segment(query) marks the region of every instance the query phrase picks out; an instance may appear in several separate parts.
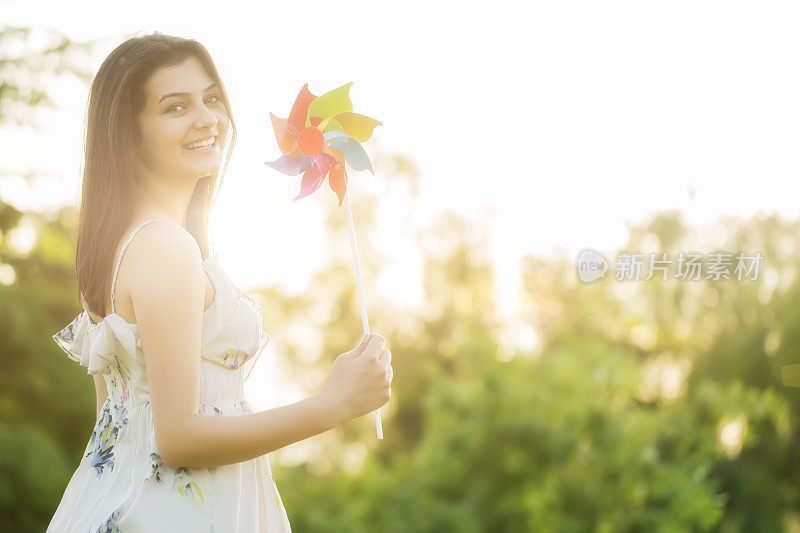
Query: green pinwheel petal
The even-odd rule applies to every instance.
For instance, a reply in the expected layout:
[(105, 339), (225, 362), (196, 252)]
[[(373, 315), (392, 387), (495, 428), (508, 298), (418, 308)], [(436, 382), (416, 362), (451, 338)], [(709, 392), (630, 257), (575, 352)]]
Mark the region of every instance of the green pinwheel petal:
[(316, 116), (320, 121), (342, 112), (349, 112), (353, 110), (353, 106), (349, 96), (349, 90), (353, 83), (352, 81), (342, 86), (319, 96), (313, 100), (309, 106), (305, 125), (307, 127), (312, 125), (311, 118)]

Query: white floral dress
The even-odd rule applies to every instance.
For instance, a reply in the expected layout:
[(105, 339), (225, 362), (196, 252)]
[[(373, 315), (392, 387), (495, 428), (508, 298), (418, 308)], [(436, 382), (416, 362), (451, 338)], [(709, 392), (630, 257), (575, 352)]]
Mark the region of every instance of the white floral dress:
[[(52, 338), (71, 358), (87, 368), (87, 374), (103, 374), (108, 390), (108, 397), (101, 409), (79, 465), (68, 484), (47, 531), (92, 533), (99, 532), (216, 532), (290, 532), (290, 524), (273, 478), (267, 454), (244, 462), (205, 468), (168, 468), (162, 461), (156, 445), (150, 399), (141, 341), (136, 324), (131, 324), (115, 313), (112, 296), (112, 313), (95, 325), (85, 310)], [(234, 284), (219, 265), (215, 254), (203, 263), (215, 289), (214, 301), (203, 315), (200, 387), (200, 411), (205, 415), (233, 416), (251, 413), (251, 408), (243, 396), (243, 384), (270, 338), (261, 328), (262, 308)], [(134, 230), (123, 247), (114, 275), (112, 294), (117, 272), (125, 251), (136, 232), (152, 220), (148, 220)]]

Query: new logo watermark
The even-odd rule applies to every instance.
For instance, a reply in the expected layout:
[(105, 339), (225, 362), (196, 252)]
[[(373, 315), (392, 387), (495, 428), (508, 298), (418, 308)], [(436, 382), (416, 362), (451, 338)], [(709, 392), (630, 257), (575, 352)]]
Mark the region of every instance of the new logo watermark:
[(578, 275), (582, 282), (589, 283), (594, 281), (600, 278), (604, 278), (609, 266), (607, 261), (601, 252), (592, 248), (584, 248), (579, 253), (577, 257), (577, 263)]
[[(674, 259), (670, 259), (667, 253), (658, 254), (654, 253), (621, 253), (616, 255), (614, 267), (615, 281), (639, 281), (644, 271), (648, 275), (643, 280), (650, 280), (657, 274), (664, 282), (671, 277), (685, 281), (704, 280), (718, 281), (723, 280), (757, 280), (763, 257), (759, 252), (748, 254), (743, 252), (736, 254), (721, 252), (705, 254), (698, 252), (681, 252), (677, 253)], [(592, 248), (583, 248), (577, 255), (576, 266), (579, 279), (586, 284), (605, 277), (609, 267), (609, 263), (601, 252)], [(649, 257), (649, 261), (645, 265), (644, 257)]]

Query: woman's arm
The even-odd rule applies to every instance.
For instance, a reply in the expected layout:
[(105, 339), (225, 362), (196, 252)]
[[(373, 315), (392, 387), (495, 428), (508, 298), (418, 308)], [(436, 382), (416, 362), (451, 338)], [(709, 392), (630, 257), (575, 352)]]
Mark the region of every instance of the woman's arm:
[(141, 336), (157, 445), (163, 461), (168, 466), (207, 467), (244, 461), (328, 430), (343, 422), (343, 411), (319, 393), (296, 403), (252, 414), (237, 416), (215, 416), (199, 414), (200, 358), (205, 292), (205, 278), (200, 251), (194, 238), (183, 228), (168, 221), (158, 221), (145, 226), (131, 243), (120, 269), (118, 281), (123, 279), (135, 312), (135, 318)]
[(251, 414), (236, 416), (219, 416), (196, 414), (185, 420), (184, 425), (175, 429), (175, 435), (182, 440), (180, 445), (173, 448), (168, 458), (162, 454), (165, 464), (172, 467), (207, 467), (235, 463), (254, 458), (333, 428), (343, 422), (336, 408), (326, 403), (325, 399), (316, 394), (295, 403)]

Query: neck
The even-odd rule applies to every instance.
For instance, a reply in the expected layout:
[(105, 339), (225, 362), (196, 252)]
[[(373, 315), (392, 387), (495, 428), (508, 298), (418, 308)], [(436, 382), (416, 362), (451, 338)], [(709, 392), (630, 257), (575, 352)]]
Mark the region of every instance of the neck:
[(183, 227), (190, 202), (195, 189), (196, 181), (188, 180), (179, 182), (157, 179), (144, 179), (137, 183), (134, 218), (143, 220), (154, 218), (163, 218), (168, 219)]

